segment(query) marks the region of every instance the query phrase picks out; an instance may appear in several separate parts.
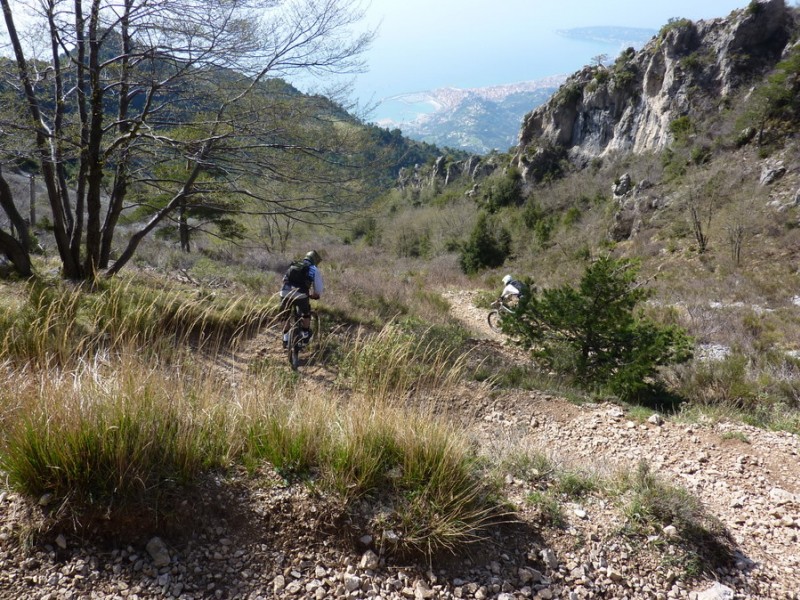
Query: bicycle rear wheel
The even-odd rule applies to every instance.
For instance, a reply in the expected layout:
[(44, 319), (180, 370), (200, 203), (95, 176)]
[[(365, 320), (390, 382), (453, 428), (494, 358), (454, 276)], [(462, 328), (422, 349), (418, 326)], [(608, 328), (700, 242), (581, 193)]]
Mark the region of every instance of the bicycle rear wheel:
[(290, 314), (291, 324), (288, 334), (287, 355), (290, 364), (293, 370), (297, 370), (299, 363), (299, 355), (302, 342), (300, 315), (296, 307), (293, 306)]
[(498, 333), (502, 333), (502, 329), (501, 325), (502, 319), (500, 312), (497, 310), (493, 310), (488, 313), (487, 317), (487, 321), (489, 326), (494, 332)]

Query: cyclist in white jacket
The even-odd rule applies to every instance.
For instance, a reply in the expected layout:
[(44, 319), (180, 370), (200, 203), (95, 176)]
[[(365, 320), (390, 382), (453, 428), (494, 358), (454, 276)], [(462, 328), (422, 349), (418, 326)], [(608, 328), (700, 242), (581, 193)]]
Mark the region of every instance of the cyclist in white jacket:
[(500, 298), (504, 304), (515, 304), (524, 293), (526, 286), (512, 277), (509, 273), (503, 277), (502, 282), (504, 287), (501, 293)]

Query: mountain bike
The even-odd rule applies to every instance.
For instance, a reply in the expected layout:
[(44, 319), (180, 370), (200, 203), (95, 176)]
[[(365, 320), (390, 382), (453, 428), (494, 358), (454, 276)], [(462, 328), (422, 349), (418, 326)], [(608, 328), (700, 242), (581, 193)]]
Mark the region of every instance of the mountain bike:
[(315, 311), (311, 310), (310, 323), (310, 336), (304, 338), (302, 334), (302, 317), (299, 307), (293, 303), (290, 308), (289, 318), (290, 326), (288, 332), (288, 340), (286, 349), (289, 362), (293, 370), (297, 370), (300, 363), (300, 352), (309, 348), (313, 340), (318, 337), (319, 331), (319, 316)]
[(505, 304), (502, 298), (499, 298), (490, 305), (492, 309), (487, 316), (487, 321), (490, 328), (495, 332), (502, 333), (502, 319), (504, 315), (512, 314), (513, 312), (512, 308)]

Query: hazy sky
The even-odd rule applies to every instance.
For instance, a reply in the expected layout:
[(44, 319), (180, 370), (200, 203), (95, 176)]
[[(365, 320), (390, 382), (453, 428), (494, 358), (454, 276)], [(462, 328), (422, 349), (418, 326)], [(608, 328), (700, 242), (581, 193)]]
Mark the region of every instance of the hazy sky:
[(558, 30), (595, 26), (619, 26), (658, 29), (674, 16), (696, 20), (727, 16), (732, 10), (746, 6), (750, 0), (400, 0), (372, 0), (367, 12), (367, 24), (379, 27), (378, 35), (368, 55), (369, 72), (358, 76), (355, 82), (355, 94), (363, 101), (377, 101), (393, 95), (450, 86), (466, 88), (534, 80), (550, 75), (570, 73), (589, 63), (592, 57), (602, 53), (615, 57), (622, 48), (611, 48), (565, 38), (556, 34)]

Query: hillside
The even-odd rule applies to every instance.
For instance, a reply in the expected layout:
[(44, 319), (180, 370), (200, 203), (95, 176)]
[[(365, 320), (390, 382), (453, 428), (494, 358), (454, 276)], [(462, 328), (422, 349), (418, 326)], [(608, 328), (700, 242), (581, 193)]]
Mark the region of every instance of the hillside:
[[(90, 593), (104, 597), (246, 598), (251, 597), (312, 598), (544, 598), (593, 597), (616, 598), (727, 598), (733, 593), (754, 598), (791, 598), (800, 585), (797, 508), (800, 504), (799, 437), (726, 421), (702, 422), (638, 411), (611, 403), (574, 404), (550, 393), (510, 388), (498, 392), (475, 382), (467, 382), (439, 399), (437, 413), (454, 422), (487, 459), (500, 465), (501, 491), (514, 511), (512, 520), (492, 528), (486, 540), (478, 545), (457, 547), (428, 564), (397, 559), (388, 540), (357, 512), (351, 514), (331, 495), (320, 493), (304, 483), (288, 481), (266, 466), (253, 475), (240, 471), (212, 477), (179, 497), (181, 507), (162, 528), (130, 527), (110, 521), (113, 537), (94, 539), (68, 527), (42, 532), (31, 549), (19, 552), (13, 540), (40, 519), (38, 508), (16, 493), (0, 495), (0, 524), (2, 528), (0, 594), (4, 598), (79, 597)], [(718, 521), (730, 537), (733, 555), (702, 536), (682, 538), (670, 523), (650, 529), (643, 515), (642, 531), (632, 530), (627, 496), (613, 489), (619, 473), (633, 473), (645, 461), (660, 480), (678, 482), (703, 503), (701, 511), (688, 505), (661, 509), (687, 511), (682, 518)], [(503, 364), (505, 369), (524, 368), (525, 358), (485, 328), (485, 312), (474, 308), (474, 293), (442, 290), (452, 304), (451, 316), (469, 329), (474, 354), (490, 364)], [(276, 328), (269, 327), (233, 355), (210, 366), (232, 385), (244, 386), (255, 364), (279, 360)], [(334, 396), (329, 360), (318, 354), (304, 360), (299, 395)], [(372, 514), (367, 501), (359, 509)], [(670, 502), (689, 502), (679, 495)]]
[[(309, 148), (328, 132), (358, 143), (366, 158), (354, 188), (359, 204), (343, 206), (324, 165), (310, 184), (269, 188), (278, 209), (291, 188), (297, 217), (246, 211), (237, 218), (254, 236), (232, 239), (198, 227), (190, 251), (167, 234), (146, 238), (126, 271), (88, 281), (63, 280), (48, 221), (40, 216), (31, 278), (0, 270), (0, 599), (165, 598), (192, 599), (326, 598), (461, 599), (797, 600), (800, 596), (800, 97), (799, 9), (778, 0), (763, 0), (712, 22), (671, 21), (641, 51), (624, 51), (612, 67), (592, 66), (570, 76), (553, 98), (527, 114), (515, 149), (469, 156), (407, 141), (399, 130), (362, 125), (322, 98), (305, 97), (288, 116), (308, 116)], [(321, 252), (325, 292), (312, 305), (322, 324), (293, 369), (280, 342), (284, 324), (277, 297), (287, 265), (313, 248)], [(528, 292), (497, 334), (486, 318), (507, 274), (527, 280)], [(2, 175), (27, 210), (28, 177), (5, 168)], [(620, 383), (584, 369), (580, 359), (607, 361), (609, 374), (635, 373)], [(323, 191), (323, 222), (311, 218), (304, 196)], [(326, 160), (356, 160), (345, 143)], [(309, 162), (289, 159), (289, 174), (304, 175)], [(121, 229), (138, 226), (142, 214), (131, 211)], [(140, 192), (134, 199), (147, 206), (160, 200)], [(634, 372), (618, 356), (649, 367)], [(630, 311), (610, 312), (622, 298)]]

